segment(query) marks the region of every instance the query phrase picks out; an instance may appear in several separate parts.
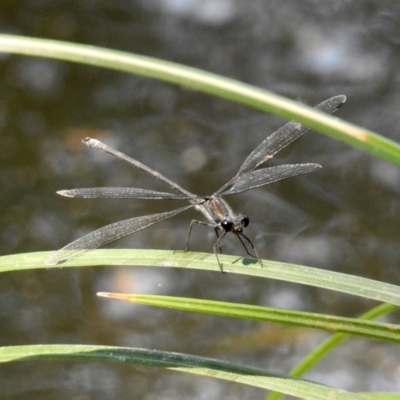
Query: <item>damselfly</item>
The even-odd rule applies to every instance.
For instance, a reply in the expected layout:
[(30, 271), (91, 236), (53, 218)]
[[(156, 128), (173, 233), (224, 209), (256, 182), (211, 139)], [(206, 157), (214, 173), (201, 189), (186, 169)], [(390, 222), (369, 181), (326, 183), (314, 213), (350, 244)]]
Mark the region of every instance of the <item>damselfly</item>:
[[(206, 221), (193, 220), (190, 225), (186, 242), (185, 252), (188, 248), (190, 235), (194, 225), (203, 225), (212, 227), (216, 231), (217, 239), (213, 247), (218, 264), (223, 273), (223, 267), (217, 254), (222, 252), (222, 240), (228, 232), (233, 233), (240, 241), (248, 254), (258, 260), (262, 264), (255, 247), (252, 242), (243, 232), (249, 224), (249, 219), (246, 215), (234, 213), (227, 203), (222, 197), (242, 192), (284, 179), (314, 171), (322, 166), (312, 163), (283, 165), (266, 168), (256, 169), (258, 167), (310, 129), (296, 122), (292, 121), (283, 126), (265, 139), (259, 146), (254, 149), (246, 159), (235, 176), (210, 196), (199, 196), (190, 192), (153, 169), (95, 139), (89, 138), (84, 139), (83, 143), (89, 147), (112, 155), (148, 173), (153, 177), (167, 184), (175, 193), (162, 192), (138, 188), (112, 187), (85, 188), (57, 191), (62, 196), (78, 198), (151, 199), (175, 199), (188, 201), (190, 205), (167, 212), (136, 217), (110, 224), (92, 232), (72, 242), (53, 254), (46, 262), (47, 265), (56, 265), (80, 256), (85, 253), (172, 217), (193, 207), (205, 216)], [(341, 107), (346, 100), (346, 96), (341, 95), (330, 98), (314, 107), (319, 111), (331, 114)], [(249, 245), (254, 253), (249, 252)]]

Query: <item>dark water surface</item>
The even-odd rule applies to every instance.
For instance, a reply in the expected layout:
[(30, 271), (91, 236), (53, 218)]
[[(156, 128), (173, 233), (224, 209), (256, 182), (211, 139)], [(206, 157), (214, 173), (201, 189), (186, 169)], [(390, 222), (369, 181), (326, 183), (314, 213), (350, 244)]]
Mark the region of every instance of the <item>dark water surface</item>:
[[(56, 190), (96, 186), (133, 186), (166, 190), (163, 186), (118, 160), (86, 149), (80, 142), (86, 136), (97, 137), (165, 174), (194, 193), (210, 194), (233, 175), (250, 151), (285, 121), (221, 99), (144, 78), (96, 68), (22, 56), (2, 55), (0, 59), (0, 205), (0, 253), (4, 254), (57, 249), (93, 229), (118, 220), (175, 208), (176, 202), (77, 200), (57, 197)], [(346, 94), (349, 100), (336, 116), (400, 141), (400, 8), (396, 3), (332, 1), (172, 1), (7, 1), (0, 2), (0, 32), (102, 46), (169, 60), (234, 78), (313, 105), (336, 94)], [(89, 269), (55, 269), (4, 274), (0, 278), (0, 311), (1, 345), (49, 343), (82, 343), (141, 347), (215, 357), (285, 373), (327, 336), (321, 332), (128, 305), (95, 297), (97, 291), (137, 292), (222, 300), (350, 316), (358, 315), (377, 304), (365, 300), (297, 285), (219, 273), (143, 268), (103, 268)], [(307, 265), (400, 284), (399, 207), (400, 168), (317, 133), (308, 133), (277, 157), (278, 163), (313, 162), (322, 164), (323, 170), (229, 198), (232, 207), (249, 215), (251, 223), (246, 232), (252, 238), (262, 258)], [(148, 368), (88, 363), (43, 363), (0, 365), (0, 399), (262, 399), (265, 392), (234, 384)], [(349, 390), (370, 391), (400, 391), (399, 351), (395, 346), (359, 339), (351, 339), (306, 377)], [(191, 211), (116, 243), (115, 247), (183, 249), (190, 220), (197, 214)], [(211, 251), (215, 234), (199, 229), (193, 238), (192, 250)], [(235, 238), (226, 238), (225, 253), (244, 255)]]

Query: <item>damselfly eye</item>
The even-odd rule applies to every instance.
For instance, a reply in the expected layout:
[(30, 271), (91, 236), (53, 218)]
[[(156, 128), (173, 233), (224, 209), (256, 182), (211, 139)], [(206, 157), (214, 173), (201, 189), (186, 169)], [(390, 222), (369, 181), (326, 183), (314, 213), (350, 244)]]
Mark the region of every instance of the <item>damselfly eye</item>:
[(221, 223), (222, 228), (227, 232), (230, 232), (232, 229), (234, 224), (233, 223), (233, 222), (227, 220), (223, 220)]
[(243, 216), (242, 222), (244, 227), (247, 227), (249, 224), (249, 220), (248, 216), (244, 215)]

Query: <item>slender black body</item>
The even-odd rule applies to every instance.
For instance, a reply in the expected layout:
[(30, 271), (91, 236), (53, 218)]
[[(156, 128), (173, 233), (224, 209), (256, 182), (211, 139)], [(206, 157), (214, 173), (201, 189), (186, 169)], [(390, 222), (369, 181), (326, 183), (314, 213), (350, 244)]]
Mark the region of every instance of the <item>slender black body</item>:
[[(79, 238), (53, 254), (46, 262), (47, 265), (54, 265), (66, 262), (96, 248), (165, 220), (193, 207), (204, 215), (208, 222), (193, 220), (190, 225), (185, 250), (187, 250), (191, 231), (194, 224), (209, 226), (215, 229), (217, 240), (214, 245), (214, 251), (220, 268), (223, 273), (223, 268), (217, 254), (222, 252), (222, 240), (227, 233), (232, 233), (237, 236), (249, 255), (255, 257), (262, 266), (261, 261), (254, 246), (249, 238), (242, 231), (249, 225), (249, 218), (243, 214), (236, 214), (222, 197), (256, 188), (273, 182), (313, 171), (322, 166), (312, 163), (284, 165), (266, 168), (255, 169), (266, 161), (310, 129), (296, 122), (292, 121), (283, 126), (265, 139), (246, 159), (235, 176), (212, 195), (203, 197), (191, 193), (166, 177), (132, 158), (114, 149), (95, 139), (87, 138), (82, 141), (89, 147), (108, 153), (148, 173), (155, 178), (165, 183), (176, 193), (162, 192), (137, 188), (84, 188), (59, 191), (58, 194), (68, 197), (83, 198), (117, 198), (154, 199), (177, 199), (189, 201), (189, 205), (172, 211), (151, 215), (135, 217), (108, 225)], [(341, 107), (346, 100), (344, 95), (333, 97), (317, 105), (316, 110), (331, 114)], [(250, 246), (254, 254), (249, 251), (246, 243)]]

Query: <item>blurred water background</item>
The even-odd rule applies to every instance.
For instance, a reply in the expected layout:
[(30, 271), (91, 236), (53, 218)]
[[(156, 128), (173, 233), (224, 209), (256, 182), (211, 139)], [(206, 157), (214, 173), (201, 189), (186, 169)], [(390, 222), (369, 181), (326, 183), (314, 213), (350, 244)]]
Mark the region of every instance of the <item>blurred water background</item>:
[[(97, 186), (130, 186), (166, 189), (126, 164), (85, 148), (80, 140), (87, 136), (96, 137), (153, 167), (194, 193), (210, 194), (231, 178), (250, 151), (285, 121), (228, 101), (153, 80), (112, 71), (44, 59), (2, 54), (0, 58), (0, 254), (58, 249), (86, 232), (122, 219), (172, 209), (177, 202), (75, 200), (56, 196), (56, 190)], [(31, 1), (3, 0), (0, 4), (0, 32), (101, 46), (173, 61), (230, 77), (312, 105), (337, 94), (347, 94), (348, 102), (336, 115), (399, 142), (400, 138), (400, 6), (395, 2), (310, 1), (158, 0), (43, 0)], [(55, 269), (2, 274), (0, 281), (0, 345), (51, 343), (80, 343), (142, 347), (214, 357), (285, 373), (328, 335), (317, 331), (129, 305), (95, 297), (96, 291), (111, 291), (164, 294), (229, 301), (354, 316), (374, 306), (374, 302), (308, 287), (233, 275), (173, 269), (104, 267), (92, 269)], [(315, 162), (324, 165), (322, 170), (229, 198), (231, 206), (249, 215), (251, 223), (247, 231), (263, 258), (312, 266), (400, 284), (399, 206), (400, 168), (312, 131), (278, 155), (276, 163)], [(264, 398), (261, 390), (210, 379), (147, 368), (104, 364), (43, 362), (0, 365), (0, 399), (221, 399), (228, 400)], [(339, 348), (306, 378), (349, 390), (400, 391), (399, 350), (392, 345), (354, 338)], [(187, 228), (196, 211), (191, 211), (118, 242), (113, 247), (183, 249)], [(191, 250), (211, 252), (215, 233), (200, 228), (194, 233)], [(244, 255), (239, 243), (231, 237), (224, 241), (225, 253)], [(387, 319), (396, 323), (396, 315)]]

